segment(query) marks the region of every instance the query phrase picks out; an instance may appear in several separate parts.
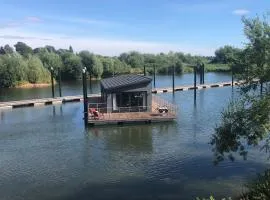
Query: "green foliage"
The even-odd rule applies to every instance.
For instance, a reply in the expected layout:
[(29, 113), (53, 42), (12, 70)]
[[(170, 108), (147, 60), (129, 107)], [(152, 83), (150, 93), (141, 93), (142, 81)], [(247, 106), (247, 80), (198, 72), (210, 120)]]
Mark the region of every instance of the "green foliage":
[(33, 56), (29, 58), (28, 63), (27, 74), (27, 78), (30, 83), (37, 83), (39, 81), (39, 77), (41, 77), (43, 65), (39, 58), (35, 57), (37, 56)]
[(244, 54), (241, 59), (244, 64), (245, 73), (244, 74), (247, 78), (249, 84), (254, 78), (258, 78), (261, 83), (268, 81), (270, 81), (270, 39), (269, 41), (270, 35), (270, 27), (269, 20), (265, 16), (262, 20), (258, 17), (251, 19), (243, 18), (244, 27), (244, 31), (246, 36), (249, 41), (245, 50)]
[(101, 78), (101, 77), (103, 73), (103, 66), (101, 61), (100, 58), (96, 57), (98, 56), (93, 56), (92, 72), (93, 75), (97, 78)]
[(236, 54), (238, 54), (241, 50), (228, 45), (224, 45), (226, 46), (220, 48), (215, 51), (215, 57), (213, 61), (211, 62), (216, 63), (228, 64), (231, 63), (234, 59)]
[(36, 56), (32, 56), (28, 59), (27, 72), (26, 70), (27, 78), (28, 82), (33, 83), (44, 83), (49, 82), (50, 78), (50, 74), (48, 70), (44, 68), (42, 63), (40, 59)]
[(0, 87), (14, 87), (24, 82), (37, 83), (41, 82), (42, 83), (49, 82), (49, 71), (44, 68), (42, 63), (38, 57), (36, 56), (31, 56), (28, 58), (24, 58), (20, 55), (15, 53), (12, 54), (0, 55)]
[[(178, 52), (174, 52), (154, 54), (145, 54), (134, 51), (123, 53), (118, 57), (111, 57), (96, 55), (86, 51), (82, 51), (78, 54), (75, 54), (71, 46), (67, 49), (60, 49), (56, 50), (54, 46), (47, 45), (44, 47), (35, 48), (33, 51), (29, 46), (22, 42), (18, 42), (14, 45), (17, 53), (21, 55), (24, 62), (28, 65), (32, 66), (33, 70), (28, 69), (29, 74), (28, 78), (30, 82), (35, 82), (40, 81), (39, 75), (40, 73), (40, 64), (37, 60), (36, 55), (42, 62), (42, 73), (47, 73), (52, 67), (55, 73), (61, 67), (62, 79), (65, 80), (73, 80), (81, 77), (81, 71), (82, 67), (86, 67), (88, 72), (97, 78), (106, 77), (129, 73), (140, 74), (144, 73), (144, 66), (148, 74), (153, 73), (154, 65), (156, 69), (156, 73), (161, 74), (172, 74), (174, 68), (176, 74), (188, 73), (193, 72), (192, 66), (198, 63), (206, 63), (206, 71), (228, 71), (227, 67), (220, 64), (209, 64), (212, 59), (211, 57), (195, 56)], [(6, 45), (0, 48), (0, 55), (13, 54), (13, 50), (10, 46)], [(4, 85), (14, 85), (15, 83), (9, 84)], [(20, 81), (19, 79), (13, 81)], [(3, 72), (4, 67), (2, 67)]]
[(243, 18), (244, 28), (245, 34), (249, 42), (244, 50), (239, 53), (233, 63), (239, 66), (237, 77), (241, 79), (243, 83), (241, 86), (241, 95), (237, 102), (232, 102), (222, 114), (221, 124), (217, 127), (215, 133), (212, 137), (211, 142), (215, 156), (215, 162), (217, 163), (222, 160), (227, 156), (232, 160), (235, 160), (233, 153), (238, 152), (245, 160), (247, 156), (247, 147), (262, 145), (261, 149), (269, 153), (270, 125), (270, 86), (265, 83), (265, 92), (258, 95), (257, 87), (258, 83), (253, 81), (257, 78), (263, 87), (262, 83), (270, 80), (269, 57), (270, 59), (269, 25), (266, 21), (262, 21), (257, 17), (253, 19), (247, 19)]
[(247, 158), (247, 153), (246, 146), (255, 146), (264, 138), (269, 134), (270, 128), (270, 96), (268, 95), (261, 98), (243, 99), (237, 102), (232, 102), (227, 109), (223, 111), (222, 115), (221, 124), (217, 127), (214, 135), (212, 135), (211, 143), (214, 147), (213, 150), (215, 157), (215, 162), (216, 164), (224, 159), (226, 155), (230, 160), (234, 160), (234, 157), (232, 153), (237, 152), (245, 159)]
[(15, 46), (16, 52), (17, 52), (23, 56), (26, 57), (30, 55), (31, 53), (32, 55), (32, 48), (25, 44), (26, 43), (21, 42), (17, 42), (14, 46)]
[(12, 54), (14, 52), (12, 47), (8, 46), (10, 45), (5, 45), (4, 47), (0, 47), (0, 54), (3, 54), (1, 55), (6, 54)]
[(62, 62), (61, 58), (58, 54), (51, 52), (49, 52), (45, 49), (43, 50), (38, 54), (45, 67), (50, 70), (53, 68), (53, 70), (55, 70), (59, 68), (62, 68)]
[(53, 46), (47, 45), (46, 44), (45, 48), (48, 52), (52, 53), (56, 53), (56, 50)]
[[(208, 197), (210, 198), (198, 198), (197, 196), (196, 200), (214, 200), (216, 199), (212, 196)], [(223, 198), (220, 200), (232, 200), (230, 197), (228, 198)]]
[(69, 52), (74, 53), (72, 46), (69, 46)]
[(25, 80), (25, 74), (26, 64), (25, 62), (20, 55), (14, 54), (12, 55), (4, 55), (0, 56), (0, 75), (1, 79), (0, 80), (0, 86), (3, 87), (12, 87), (16, 86), (18, 82)]
[(101, 59), (103, 67), (103, 76), (106, 77), (113, 76), (117, 73), (115, 72), (119, 72), (114, 68), (117, 67), (119, 67), (121, 65), (121, 61), (119, 61), (119, 62), (115, 67), (114, 62), (114, 59), (110, 58), (106, 58), (105, 57), (101, 58)]
[[(244, 192), (243, 194), (236, 198), (236, 199), (243, 200), (269, 200), (270, 198), (270, 169), (267, 169), (264, 173), (260, 174), (258, 174), (257, 178), (256, 178), (250, 182), (251, 183), (246, 184), (247, 192)], [(198, 198), (197, 196), (196, 200), (214, 200), (216, 199), (212, 196), (208, 197), (210, 198)], [(232, 200), (232, 198), (223, 198), (220, 200)]]
[(81, 76), (82, 71), (82, 67), (81, 58), (73, 53), (67, 52), (61, 55), (63, 63), (63, 67), (62, 72), (63, 76), (61, 77), (65, 80), (74, 80)]
[(82, 65), (84, 68), (85, 66), (88, 72), (92, 72), (93, 64), (93, 56), (95, 56), (88, 51), (81, 51), (79, 54), (79, 55), (81, 58)]
[(248, 190), (249, 191), (241, 195), (240, 199), (243, 200), (269, 200), (270, 198), (270, 168), (263, 173), (264, 174), (259, 174), (256, 179), (251, 182), (248, 184), (246, 186)]
[(127, 57), (126, 63), (130, 65), (133, 68), (139, 68), (143, 67), (144, 63), (144, 56), (141, 54), (137, 52), (133, 51), (134, 52), (130, 52)]
[(214, 64), (212, 64), (208, 63), (210, 64), (205, 64), (205, 72), (229, 72), (231, 71), (231, 67), (227, 64), (218, 64), (220, 63)]

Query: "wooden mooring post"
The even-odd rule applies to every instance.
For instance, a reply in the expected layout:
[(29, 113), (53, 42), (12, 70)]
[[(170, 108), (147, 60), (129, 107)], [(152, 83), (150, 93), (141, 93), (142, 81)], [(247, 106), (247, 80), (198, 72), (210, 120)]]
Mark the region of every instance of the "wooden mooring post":
[(197, 87), (196, 83), (197, 75), (197, 66), (194, 66), (194, 101), (196, 101), (196, 91)]
[(53, 73), (53, 69), (54, 71), (53, 67), (50, 68), (51, 76), (51, 80), (52, 94), (52, 98), (56, 97), (55, 96), (54, 89), (54, 84)]
[(87, 87), (86, 72), (87, 72), (85, 66), (82, 71), (82, 75), (83, 89), (83, 95), (84, 111), (84, 121), (86, 127), (88, 123), (88, 102), (87, 91)]
[(175, 89), (175, 65), (173, 65), (172, 78), (172, 91), (174, 95)]
[(231, 68), (231, 86), (234, 87), (234, 78), (233, 65)]
[(61, 81), (61, 70), (62, 69), (58, 68), (58, 80), (59, 84), (58, 82), (59, 90), (59, 96), (62, 97), (61, 83), (62, 79)]
[(146, 76), (146, 66), (144, 64), (144, 76)]
[(90, 70), (89, 72), (89, 89), (90, 95), (92, 92), (92, 74)]
[(156, 80), (155, 82), (156, 78), (155, 75), (156, 77), (156, 65), (154, 63), (154, 89), (156, 86)]
[(203, 82), (201, 83), (205, 84), (205, 66), (203, 62), (202, 65), (202, 78)]

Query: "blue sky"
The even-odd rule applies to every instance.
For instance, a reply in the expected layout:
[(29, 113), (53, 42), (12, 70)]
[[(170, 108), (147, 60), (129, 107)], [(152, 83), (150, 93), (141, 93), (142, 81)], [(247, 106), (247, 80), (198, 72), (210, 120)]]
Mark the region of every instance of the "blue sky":
[(13, 45), (18, 41), (23, 41), (33, 47), (43, 46), (47, 44), (55, 46), (57, 48), (67, 48), (71, 44), (76, 52), (85, 49), (97, 53), (105, 55), (117, 55), (122, 52), (134, 50), (145, 52), (153, 53), (173, 51), (181, 51), (187, 53), (203, 55), (213, 55), (216, 49), (227, 44), (232, 45), (237, 47), (241, 47), (245, 41), (241, 19), (242, 16), (253, 17), (257, 14), (261, 15), (269, 11), (270, 5), (270, 0), (147, 0), (98, 0), (94, 1), (90, 0), (16, 0), (0, 0), (1, 9), (0, 16), (0, 45), (8, 44)]

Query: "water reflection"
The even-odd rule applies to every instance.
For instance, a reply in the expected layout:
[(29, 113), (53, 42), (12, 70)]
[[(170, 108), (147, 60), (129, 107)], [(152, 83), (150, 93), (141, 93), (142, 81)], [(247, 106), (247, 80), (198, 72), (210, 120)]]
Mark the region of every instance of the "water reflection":
[(152, 127), (148, 125), (142, 125), (138, 126), (126, 126), (120, 127), (114, 126), (110, 128), (105, 128), (95, 127), (88, 129), (88, 133), (89, 137), (95, 137), (99, 139), (104, 141), (104, 145), (106, 149), (126, 151), (133, 151), (151, 152), (153, 147), (152, 146)]
[(208, 143), (214, 127), (219, 121), (220, 112), (227, 103), (231, 93), (231, 88), (214, 88), (216, 89), (198, 91), (197, 107), (193, 106), (193, 91), (186, 91), (172, 94), (162, 94), (162, 97), (171, 102), (175, 102), (179, 107), (177, 121), (172, 123), (142, 124), (123, 126), (96, 127), (85, 130), (82, 119), (83, 109), (82, 103), (73, 103), (69, 104), (7, 110), (1, 113), (0, 140), (0, 182), (1, 188), (0, 199), (11, 199), (16, 200), (27, 199), (31, 200), (38, 199), (42, 200), (53, 199), (169, 199), (193, 199), (197, 196), (209, 196), (214, 190), (217, 197), (236, 196), (242, 189), (241, 184), (264, 169), (267, 164), (257, 151), (252, 151), (251, 159), (245, 162), (224, 162), (217, 166), (212, 163), (213, 155), (211, 151), (211, 147)]

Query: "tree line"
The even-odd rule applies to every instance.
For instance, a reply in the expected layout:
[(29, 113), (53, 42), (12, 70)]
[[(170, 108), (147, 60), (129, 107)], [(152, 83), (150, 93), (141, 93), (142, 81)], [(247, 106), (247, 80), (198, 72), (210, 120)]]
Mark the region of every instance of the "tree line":
[[(78, 53), (74, 52), (71, 46), (67, 49), (56, 49), (55, 47), (47, 45), (48, 46), (33, 49), (23, 42), (17, 42), (14, 46), (14, 48), (8, 45), (9, 44), (0, 47), (0, 87), (13, 87), (25, 83), (46, 83), (50, 81), (50, 70), (53, 70), (54, 77), (57, 77), (60, 72), (63, 80), (75, 80), (81, 78), (81, 68), (86, 67), (91, 76), (96, 78), (107, 77), (122, 74), (131, 73), (142, 74), (145, 68), (147, 74), (152, 74), (155, 66), (157, 74), (170, 74), (174, 68), (176, 74), (181, 74), (184, 72), (192, 72), (192, 66), (200, 62), (206, 63), (206, 70), (211, 71), (228, 71), (230, 70), (227, 65), (228, 61), (227, 56), (228, 52), (219, 50), (217, 50), (215, 57), (194, 56), (180, 52), (174, 52), (154, 54), (145, 54), (134, 51), (110, 57), (108, 56), (96, 55), (87, 51), (82, 51)], [(234, 50), (236, 48), (230, 47)]]

